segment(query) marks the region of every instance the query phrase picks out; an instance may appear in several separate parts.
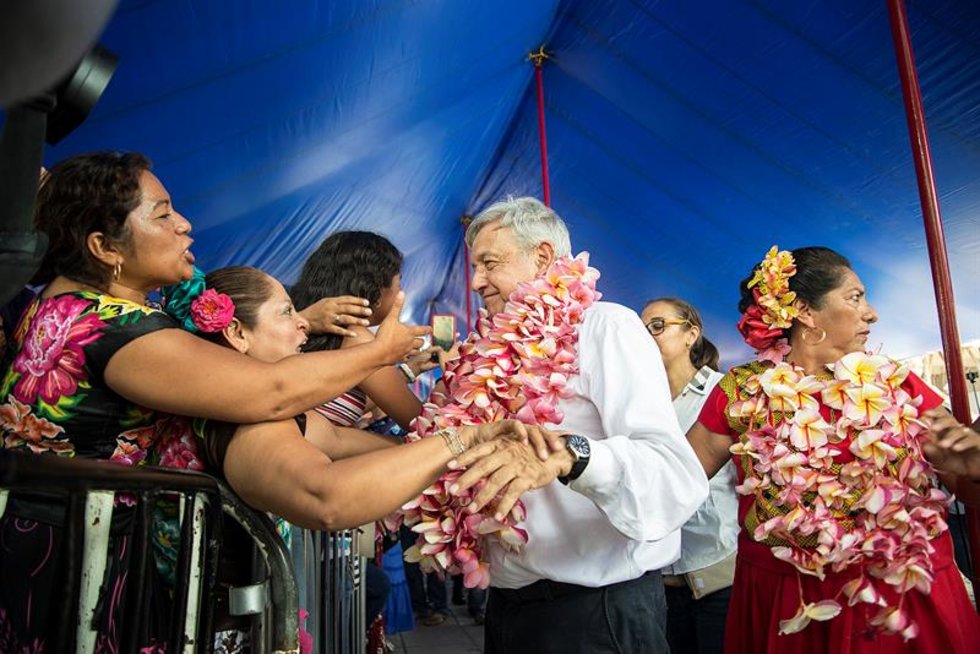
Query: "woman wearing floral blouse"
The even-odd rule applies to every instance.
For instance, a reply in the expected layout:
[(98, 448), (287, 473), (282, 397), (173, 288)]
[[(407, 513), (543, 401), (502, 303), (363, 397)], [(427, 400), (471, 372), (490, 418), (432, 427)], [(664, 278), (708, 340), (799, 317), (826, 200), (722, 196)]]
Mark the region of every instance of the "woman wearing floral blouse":
[[(945, 522), (947, 500), (925, 451), (948, 472), (960, 472), (961, 457), (950, 454), (951, 440), (929, 430), (941, 399), (908, 369), (884, 357), (865, 353), (871, 326), (878, 318), (848, 260), (830, 249), (815, 247), (779, 252), (775, 246), (742, 284), (740, 332), (758, 353), (757, 361), (731, 369), (712, 392), (688, 437), (710, 476), (732, 458), (738, 468), (740, 533), (735, 579), (726, 629), (726, 652), (852, 652), (971, 652), (980, 638), (980, 624), (954, 562), (951, 540)], [(979, 437), (956, 446), (976, 449)], [(955, 488), (956, 479), (944, 476), (944, 481)]]
[[(172, 318), (146, 304), (148, 293), (193, 276), (191, 225), (173, 206), (168, 192), (149, 170), (149, 161), (140, 154), (99, 153), (73, 157), (54, 166), (38, 193), (36, 227), (47, 234), (50, 244), (37, 281), (46, 285), (19, 320), (0, 372), (0, 434), (4, 448), (40, 453), (97, 458), (129, 465), (149, 463), (196, 469), (203, 466), (187, 421), (171, 413), (245, 422), (292, 416), (330, 399), (384, 366), (396, 363), (416, 349), (425, 330), (399, 324), (395, 310), (372, 343), (341, 351), (317, 353), (269, 364), (216, 345), (181, 330)], [(60, 517), (39, 498), (11, 497), (0, 526), (0, 651), (38, 651), (52, 648), (50, 620), (58, 609), (53, 593), (61, 578)], [(126, 600), (125, 581), (118, 573), (126, 568), (132, 525), (125, 507), (116, 509), (105, 601), (96, 616), (97, 650), (117, 647), (120, 634), (115, 610)], [(142, 644), (160, 643), (155, 633), (146, 633), (139, 638)], [(313, 312), (313, 320), (324, 329), (322, 313)]]

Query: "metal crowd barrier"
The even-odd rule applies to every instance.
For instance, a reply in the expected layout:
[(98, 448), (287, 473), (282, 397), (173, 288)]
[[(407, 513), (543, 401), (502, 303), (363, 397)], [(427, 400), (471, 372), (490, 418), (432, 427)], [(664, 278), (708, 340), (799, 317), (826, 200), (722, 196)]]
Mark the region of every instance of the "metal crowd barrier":
[[(177, 504), (180, 527), (180, 539), (169, 636), (170, 652), (211, 652), (213, 647), (213, 609), (224, 518), (228, 518), (240, 524), (254, 544), (254, 577), (260, 581), (248, 587), (228, 589), (228, 603), (231, 614), (250, 616), (252, 652), (299, 652), (297, 587), (289, 554), (268, 517), (251, 509), (218, 480), (200, 473), (148, 467), (134, 468), (103, 462), (16, 453), (0, 450), (0, 517), (4, 514), (10, 493), (25, 493), (65, 507), (65, 599), (52, 630), (51, 652), (93, 652), (96, 633), (91, 627), (105, 571), (111, 519), (117, 492), (137, 497), (135, 543), (127, 575), (130, 588), (142, 588), (151, 574), (153, 510), (161, 499)], [(122, 652), (139, 652), (137, 639), (149, 617), (148, 593), (134, 593), (135, 600), (126, 606), (123, 621)]]
[(366, 648), (365, 594), (365, 556), (373, 556), (373, 552), (362, 552), (359, 547), (358, 530), (343, 530), (335, 532), (322, 532), (302, 529), (294, 526), (292, 530), (291, 549), (299, 588), (300, 606), (310, 614), (305, 626), (313, 636), (315, 654), (363, 654)]

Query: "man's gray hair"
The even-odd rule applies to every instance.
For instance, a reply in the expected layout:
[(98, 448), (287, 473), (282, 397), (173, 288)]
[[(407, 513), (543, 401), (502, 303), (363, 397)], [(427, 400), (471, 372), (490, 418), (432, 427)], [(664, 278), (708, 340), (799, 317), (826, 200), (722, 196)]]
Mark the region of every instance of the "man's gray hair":
[(478, 234), (483, 228), (492, 223), (497, 223), (501, 226), (510, 228), (521, 249), (527, 253), (542, 242), (550, 242), (554, 248), (556, 257), (572, 256), (569, 233), (564, 221), (551, 209), (533, 197), (525, 197), (517, 198), (509, 197), (493, 204), (482, 212), (471, 222), (466, 231), (465, 238), (467, 245), (471, 247)]

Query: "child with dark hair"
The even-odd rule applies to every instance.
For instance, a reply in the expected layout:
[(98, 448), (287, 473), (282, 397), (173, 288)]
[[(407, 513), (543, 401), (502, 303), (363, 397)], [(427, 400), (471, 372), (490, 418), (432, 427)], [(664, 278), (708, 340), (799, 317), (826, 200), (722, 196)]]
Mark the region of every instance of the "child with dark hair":
[[(362, 231), (342, 231), (330, 235), (305, 262), (299, 279), (290, 291), (293, 301), (301, 309), (327, 296), (353, 295), (367, 299), (371, 313), (369, 320), (370, 326), (377, 326), (391, 312), (393, 299), (400, 291), (403, 256), (389, 240), (378, 234)], [(365, 412), (368, 398), (405, 430), (421, 410), (422, 403), (406, 384), (414, 381), (419, 373), (437, 367), (437, 362), (428, 357), (423, 357), (403, 365), (385, 368), (368, 377), (355, 388), (317, 409), (327, 418), (340, 426), (354, 426)], [(375, 338), (373, 332), (365, 326), (351, 326), (352, 336), (341, 337), (334, 335), (312, 336), (304, 347), (304, 351), (319, 351), (346, 348), (370, 342)]]

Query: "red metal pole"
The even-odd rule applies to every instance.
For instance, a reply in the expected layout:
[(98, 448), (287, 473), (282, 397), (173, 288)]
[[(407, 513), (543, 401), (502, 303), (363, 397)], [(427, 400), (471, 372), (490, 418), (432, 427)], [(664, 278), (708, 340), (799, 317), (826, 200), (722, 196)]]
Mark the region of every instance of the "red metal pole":
[(547, 57), (542, 46), (538, 53), (530, 55), (535, 63), (535, 68), (538, 108), (538, 118), (539, 136), (544, 204), (550, 207), (550, 186), (548, 168), (547, 145), (545, 118), (543, 75), (543, 62)]
[[(888, 7), (916, 173), (934, 285), (949, 385), (949, 392), (954, 416), (962, 423), (970, 425), (971, 419), (955, 309), (955, 305), (944, 235), (927, 134), (924, 109), (915, 64), (904, 0), (888, 0)], [(974, 589), (980, 589), (980, 512), (972, 507), (967, 509), (967, 524), (973, 568)], [(961, 485), (962, 495), (974, 495), (974, 498), (960, 497), (965, 501), (975, 499), (976, 488), (965, 488)]]

